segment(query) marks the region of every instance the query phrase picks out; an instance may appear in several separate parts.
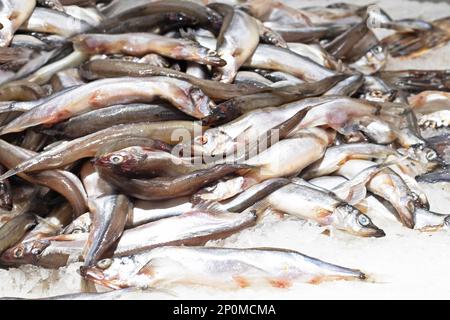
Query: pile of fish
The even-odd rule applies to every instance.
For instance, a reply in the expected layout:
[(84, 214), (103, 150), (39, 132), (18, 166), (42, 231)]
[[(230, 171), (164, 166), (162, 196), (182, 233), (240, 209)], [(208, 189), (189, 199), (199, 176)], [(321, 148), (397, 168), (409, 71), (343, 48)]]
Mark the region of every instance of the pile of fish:
[[(450, 70), (382, 71), (391, 56), (409, 59), (450, 41), (450, 17), (430, 22), (415, 19), (395, 20), (378, 7), (338, 3), (322, 7), (292, 8), (277, 0), (220, 1), (84, 0), (0, 0), (0, 171), (0, 265), (6, 268), (29, 264), (51, 269), (82, 261), (80, 273), (85, 279), (112, 289), (163, 287), (172, 284), (194, 284), (226, 288), (266, 285), (283, 288), (299, 282), (317, 283), (330, 280), (363, 280), (367, 276), (359, 270), (339, 266), (281, 248), (228, 248), (204, 246), (209, 240), (222, 239), (256, 225), (272, 214), (290, 216), (354, 237), (383, 237), (387, 234), (370, 218), (368, 196), (375, 196), (404, 228), (426, 231), (446, 229), (450, 224), (449, 214), (433, 212), (419, 182), (449, 182), (450, 140)], [(379, 41), (376, 29), (390, 29), (392, 35)]]

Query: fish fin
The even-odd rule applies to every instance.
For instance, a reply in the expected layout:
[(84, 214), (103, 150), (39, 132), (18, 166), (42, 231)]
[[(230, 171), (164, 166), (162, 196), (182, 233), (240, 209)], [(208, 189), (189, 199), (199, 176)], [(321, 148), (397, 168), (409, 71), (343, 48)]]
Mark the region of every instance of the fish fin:
[(216, 214), (222, 214), (226, 212), (226, 211), (221, 209), (220, 207), (220, 203), (216, 201), (208, 200), (203, 200), (198, 203), (194, 205), (191, 211), (205, 211), (209, 213)]

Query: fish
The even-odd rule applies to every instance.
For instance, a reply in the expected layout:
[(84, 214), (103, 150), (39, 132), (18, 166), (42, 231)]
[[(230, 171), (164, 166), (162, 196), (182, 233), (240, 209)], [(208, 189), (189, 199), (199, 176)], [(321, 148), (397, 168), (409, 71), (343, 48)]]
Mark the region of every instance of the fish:
[(346, 76), (340, 75), (331, 77), (316, 82), (293, 84), (292, 83), (284, 84), (280, 87), (271, 86), (274, 90), (239, 96), (231, 99), (219, 104), (213, 109), (212, 114), (202, 119), (203, 123), (217, 125), (237, 119), (238, 117), (257, 109), (282, 106), (291, 102), (299, 101), (303, 98), (314, 97), (319, 96)]
[[(182, 137), (172, 134), (186, 134), (190, 137), (195, 136), (194, 132), (202, 132), (202, 127), (195, 122), (189, 121), (168, 121), (160, 123), (151, 123), (145, 122), (141, 123), (115, 126), (69, 141), (59, 144), (47, 150), (45, 150), (27, 159), (16, 165), (0, 177), (0, 181), (22, 172), (29, 172), (60, 168), (81, 159), (96, 156), (99, 151), (108, 146), (108, 148), (115, 147), (121, 149), (137, 143), (137, 141), (146, 145), (167, 150), (167, 143), (176, 144)], [(154, 141), (151, 137), (155, 137)], [(109, 152), (114, 151), (110, 149)]]
[(109, 169), (103, 166), (97, 166), (99, 172), (102, 178), (125, 194), (141, 200), (164, 200), (193, 194), (200, 188), (234, 172), (241, 169), (246, 169), (250, 166), (235, 164), (222, 164), (207, 169), (195, 171), (191, 173), (179, 176), (175, 178), (160, 177), (149, 179), (129, 179), (113, 172)]
[(414, 229), (422, 231), (427, 231), (427, 232), (440, 230), (447, 227), (446, 221), (448, 221), (450, 215), (446, 214), (442, 214), (433, 212), (420, 208), (416, 210), (416, 221)]
[(83, 20), (74, 17), (64, 12), (59, 11), (46, 8), (36, 7), (30, 17), (21, 25), (20, 30), (31, 32), (50, 33), (60, 35), (66, 37), (70, 37), (76, 34), (84, 33), (93, 27), (92, 25)]
[[(10, 184), (8, 180), (4, 180), (0, 182), (0, 207), (2, 210), (11, 211), (13, 208), (13, 198), (11, 192), (11, 188)], [(4, 173), (5, 171), (4, 167), (0, 165), (0, 173)]]
[(130, 287), (137, 287), (148, 288), (187, 283), (226, 289), (235, 289), (256, 286), (264, 286), (280, 288), (286, 288), (298, 282), (316, 283), (333, 280), (361, 280), (366, 278), (365, 274), (358, 270), (345, 268), (304, 255), (299, 252), (279, 249), (237, 249), (198, 247), (191, 248), (185, 247), (165, 247), (152, 250), (135, 256), (131, 259), (127, 257), (114, 259), (108, 268), (102, 269), (97, 267), (81, 270), (86, 278), (101, 285), (116, 289)]
[(302, 56), (288, 49), (268, 45), (260, 44), (256, 49), (251, 57), (245, 62), (245, 66), (253, 68), (258, 68), (281, 71), (289, 73), (305, 81), (310, 82), (319, 81), (337, 74), (333, 71), (315, 62), (308, 57)]
[(384, 237), (385, 233), (374, 224), (369, 217), (359, 211), (356, 207), (352, 206), (340, 199), (333, 193), (320, 190), (304, 185), (303, 183), (293, 182), (277, 190), (264, 199), (247, 210), (253, 209), (260, 213), (269, 208), (286, 214), (305, 219), (314, 221), (323, 226), (332, 226), (337, 229), (353, 235), (364, 237)]
[(364, 77), (361, 75), (356, 75), (348, 77), (348, 78), (341, 81), (323, 94), (326, 95), (332, 95), (349, 96), (353, 96), (359, 89), (362, 86), (364, 82)]
[(203, 64), (215, 66), (224, 66), (227, 62), (219, 57), (217, 53), (206, 48), (190, 40), (171, 38), (148, 33), (126, 33), (113, 35), (97, 34), (86, 34), (75, 36), (72, 41), (76, 50), (90, 54), (125, 54), (129, 55), (142, 56), (149, 53), (155, 53), (170, 58), (191, 61)]
[(398, 32), (382, 40), (383, 43), (388, 46), (390, 54), (394, 57), (417, 57), (422, 55), (431, 49), (446, 44), (450, 39), (450, 21), (449, 16), (445, 18), (439, 19), (432, 22), (432, 28), (428, 30), (415, 30), (411, 32)]
[(442, 134), (444, 135), (439, 135), (426, 139), (427, 143), (435, 153), (436, 154), (438, 158), (442, 159), (443, 163), (446, 164), (450, 164), (450, 134)]
[(253, 205), (267, 196), (276, 190), (290, 183), (290, 180), (285, 178), (273, 178), (254, 185), (228, 201), (220, 202), (207, 201), (199, 204), (201, 206), (205, 206), (210, 207), (216, 210), (235, 212), (241, 212)]
[[(128, 217), (126, 228), (128, 229), (142, 225), (151, 222), (172, 217), (181, 215), (192, 211), (194, 206), (189, 200), (189, 197), (180, 197), (180, 198), (158, 201), (151, 201), (137, 200), (135, 201), (133, 210)], [(224, 212), (228, 210), (220, 210)]]
[[(137, 254), (154, 248), (172, 245), (182, 245), (189, 246), (202, 245), (211, 240), (225, 238), (245, 228), (253, 226), (256, 221), (256, 216), (252, 213), (238, 214), (226, 212), (211, 212), (200, 209), (194, 209), (179, 216), (175, 216), (144, 224), (124, 231), (118, 242), (113, 244), (105, 256), (110, 258), (115, 257), (123, 257), (133, 254)], [(0, 258), (2, 264), (10, 266), (17, 266), (27, 264), (32, 264), (54, 269), (64, 266), (70, 262), (82, 261), (82, 252), (87, 240), (87, 234), (78, 234), (71, 237), (63, 236), (51, 237), (30, 242), (24, 243), (20, 250), (10, 249), (4, 252)]]
[(246, 94), (261, 92), (264, 88), (255, 87), (251, 85), (233, 84), (222, 83), (218, 85), (217, 81), (205, 79), (200, 79), (182, 72), (171, 69), (152, 66), (145, 64), (114, 59), (94, 60), (87, 62), (80, 67), (80, 72), (83, 78), (90, 80), (94, 80), (102, 78), (129, 76), (131, 77), (152, 76), (164, 76), (178, 79), (186, 81), (199, 88), (212, 99), (226, 100)]
[(117, 105), (88, 112), (78, 116), (73, 117), (66, 121), (55, 125), (50, 128), (41, 130), (47, 134), (61, 136), (65, 138), (79, 138), (108, 128), (112, 126), (123, 124), (129, 124), (143, 122), (156, 122), (165, 121), (188, 120), (194, 120), (182, 112), (163, 104), (154, 105), (150, 104), (125, 104), (123, 105)]
[(423, 91), (415, 95), (411, 96), (408, 100), (409, 104), (416, 112), (420, 113), (425, 114), (433, 112), (445, 110), (450, 108), (450, 93), (446, 92), (427, 90), (428, 91)]
[(395, 149), (388, 146), (366, 143), (355, 143), (353, 144), (334, 146), (327, 149), (323, 158), (318, 162), (312, 165), (303, 176), (304, 179), (311, 179), (316, 177), (329, 175), (338, 170), (340, 166), (350, 159), (363, 159), (368, 160), (376, 158), (381, 159), (391, 155), (398, 155)]
[(442, 169), (444, 170), (440, 170), (424, 174), (417, 177), (415, 179), (419, 182), (431, 183), (446, 182), (450, 182), (450, 173), (449, 169)]
[(26, 232), (36, 225), (36, 220), (34, 215), (30, 212), (25, 212), (13, 218), (5, 224), (0, 228), (0, 253), (2, 253), (7, 249), (13, 246), (22, 239), (23, 236), (25, 236)]
[[(415, 220), (415, 213), (416, 207), (420, 207), (418, 196), (412, 193), (410, 189), (403, 179), (390, 168), (386, 168), (372, 178), (367, 185), (367, 190), (385, 200), (394, 208), (393, 214), (396, 215), (402, 224), (410, 229), (414, 228)], [(336, 173), (350, 179), (362, 171), (362, 169), (373, 166), (374, 162), (363, 160), (349, 160)]]
[(402, 70), (400, 71), (380, 71), (377, 75), (383, 80), (391, 86), (399, 90), (403, 90), (407, 92), (416, 93), (428, 90), (441, 91), (447, 92), (450, 90), (449, 85), (449, 80), (450, 70)]
[(239, 68), (251, 57), (259, 43), (259, 31), (258, 26), (254, 19), (239, 9), (234, 9), (232, 12), (232, 17), (226, 20), (227, 24), (224, 23), (216, 47), (217, 54), (224, 60), (226, 61), (226, 65), (215, 68), (216, 78), (220, 81), (226, 83), (232, 83), (236, 75)]
[(35, 9), (36, 5), (36, 0), (4, 0), (0, 9), (0, 21), (2, 28), (0, 31), (0, 47), (7, 47), (12, 40), (15, 33), (19, 28), (29, 17)]
[(75, 88), (55, 97), (20, 116), (2, 128), (0, 135), (15, 132), (20, 132), (27, 128), (45, 124), (54, 124), (86, 112), (120, 103), (126, 103), (150, 101), (158, 97), (169, 101), (183, 112), (196, 118), (202, 118), (208, 116), (211, 112), (210, 99), (199, 89), (182, 80), (162, 77), (154, 77), (150, 78), (119, 78), (99, 80)]
[[(127, 220), (128, 215), (132, 212), (132, 204), (129, 198), (123, 194), (113, 193), (109, 193), (111, 187), (101, 188), (92, 188), (90, 185), (93, 181), (86, 181), (86, 179), (93, 180), (101, 180), (101, 178), (95, 171), (95, 169), (91, 163), (86, 163), (82, 169), (81, 174), (88, 196), (88, 205), (91, 216), (92, 224), (90, 230), (89, 236), (83, 251), (84, 262), (84, 266), (88, 266), (95, 265), (97, 261), (101, 260), (106, 251), (120, 238), (124, 230)], [(102, 184), (108, 184), (104, 181), (94, 181), (94, 186), (97, 187)]]
[(139, 0), (132, 3), (124, 3), (120, 1), (112, 1), (109, 5), (104, 7), (100, 12), (110, 19), (105, 20), (110, 22), (112, 24), (116, 24), (126, 19), (144, 16), (148, 16), (153, 14), (162, 13), (175, 15), (182, 18), (186, 17), (190, 17), (196, 20), (196, 26), (200, 26), (208, 29), (218, 34), (222, 25), (223, 19), (220, 14), (204, 5), (200, 5), (192, 1), (183, 1), (171, 0), (159, 1)]
[(94, 165), (104, 166), (109, 168), (121, 175), (138, 178), (163, 177), (175, 177), (208, 168), (208, 165), (202, 163), (201, 159), (195, 162), (195, 159), (178, 157), (171, 153), (138, 146), (133, 146), (111, 153), (102, 155), (94, 160)]
[(306, 26), (302, 24), (294, 23), (286, 24), (282, 24), (278, 22), (264, 22), (264, 25), (274, 31), (281, 35), (284, 40), (288, 42), (313, 43), (319, 39), (331, 39), (341, 34), (353, 26), (353, 24), (345, 23), (326, 23), (318, 24), (311, 26)]
[[(75, 216), (83, 214), (86, 210), (86, 206), (87, 200), (85, 191), (78, 177), (74, 174), (68, 171), (60, 170), (46, 170), (31, 174), (27, 174), (19, 173), (19, 176), (25, 180), (34, 184), (45, 186), (57, 192), (65, 197), (71, 205)], [(3, 150), (0, 154), (0, 161), (6, 168), (11, 168), (36, 155), (36, 153), (11, 144), (3, 140), (0, 140), (0, 150)]]

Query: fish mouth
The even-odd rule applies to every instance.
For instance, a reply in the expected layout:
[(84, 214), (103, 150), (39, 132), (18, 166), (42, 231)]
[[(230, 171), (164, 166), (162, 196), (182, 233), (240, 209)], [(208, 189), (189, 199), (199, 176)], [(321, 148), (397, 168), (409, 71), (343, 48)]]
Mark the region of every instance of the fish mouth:
[(225, 60), (217, 56), (210, 56), (203, 59), (206, 65), (207, 64), (216, 67), (223, 67), (228, 64), (227, 63)]
[(378, 228), (379, 229), (374, 230), (374, 232), (370, 235), (373, 237), (378, 238), (385, 237), (386, 235), (386, 234), (383, 230)]
[(91, 281), (97, 284), (116, 290), (123, 289), (123, 287), (118, 284), (114, 283), (114, 281), (107, 280), (104, 275), (102, 270), (96, 267), (81, 266), (79, 270), (80, 275), (87, 280)]

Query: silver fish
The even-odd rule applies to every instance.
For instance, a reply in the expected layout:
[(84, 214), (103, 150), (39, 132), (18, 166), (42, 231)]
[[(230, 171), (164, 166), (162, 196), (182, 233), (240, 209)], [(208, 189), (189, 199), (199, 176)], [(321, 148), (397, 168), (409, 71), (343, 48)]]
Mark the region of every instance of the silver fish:
[(134, 256), (114, 259), (108, 267), (103, 269), (96, 267), (83, 270), (83, 274), (90, 280), (110, 288), (140, 287), (144, 288), (158, 286), (165, 286), (189, 282), (195, 284), (223, 288), (240, 288), (258, 285), (285, 288), (290, 286), (297, 282), (319, 283), (324, 281), (344, 279), (348, 280), (365, 279), (365, 275), (360, 271), (341, 267), (318, 260), (294, 251), (275, 249), (235, 249), (199, 247), (195, 248), (171, 247), (164, 247)]

